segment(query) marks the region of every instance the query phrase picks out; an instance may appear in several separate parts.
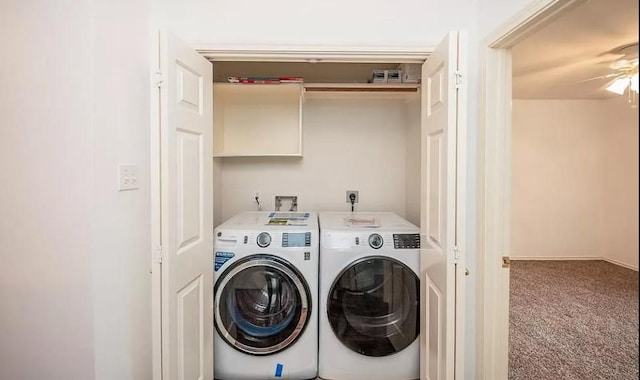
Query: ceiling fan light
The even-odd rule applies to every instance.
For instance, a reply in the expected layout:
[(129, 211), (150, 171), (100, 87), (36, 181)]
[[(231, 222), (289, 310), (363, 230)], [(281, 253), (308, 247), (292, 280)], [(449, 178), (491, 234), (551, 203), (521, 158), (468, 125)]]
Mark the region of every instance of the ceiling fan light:
[(638, 73), (635, 73), (631, 78), (630, 82), (631, 90), (637, 93), (639, 92), (639, 80)]
[(624, 92), (626, 88), (629, 84), (629, 80), (625, 78), (616, 78), (606, 89), (607, 91), (620, 95), (624, 94)]

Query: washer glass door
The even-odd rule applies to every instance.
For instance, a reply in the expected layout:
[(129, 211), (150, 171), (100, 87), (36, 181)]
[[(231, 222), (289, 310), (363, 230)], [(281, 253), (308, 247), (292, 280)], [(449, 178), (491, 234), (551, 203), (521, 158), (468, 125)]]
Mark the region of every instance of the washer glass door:
[(215, 323), (217, 330), (227, 343), (239, 350), (250, 354), (261, 355), (271, 354), (282, 350), (293, 344), (303, 331), (310, 315), (310, 295), (307, 283), (296, 269), (287, 261), (277, 257), (268, 255), (254, 255), (239, 261), (226, 270), (216, 284), (215, 295), (216, 302)]
[(408, 346), (419, 336), (419, 280), (415, 273), (404, 264), (392, 258), (375, 256), (362, 259), (353, 263), (341, 272), (331, 288), (327, 302), (328, 318), (333, 331), (339, 340), (350, 349), (363, 355), (377, 357), (390, 355), (401, 351)]

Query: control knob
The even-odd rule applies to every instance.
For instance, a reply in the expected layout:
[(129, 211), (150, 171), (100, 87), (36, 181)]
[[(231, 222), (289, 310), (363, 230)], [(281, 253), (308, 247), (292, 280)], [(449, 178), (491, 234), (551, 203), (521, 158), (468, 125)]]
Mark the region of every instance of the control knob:
[(271, 237), (269, 233), (265, 232), (261, 232), (257, 237), (256, 241), (258, 246), (262, 248), (264, 248), (270, 245), (271, 241)]
[(368, 239), (369, 244), (372, 248), (377, 249), (379, 249), (383, 244), (383, 239), (381, 235), (377, 234), (371, 234)]

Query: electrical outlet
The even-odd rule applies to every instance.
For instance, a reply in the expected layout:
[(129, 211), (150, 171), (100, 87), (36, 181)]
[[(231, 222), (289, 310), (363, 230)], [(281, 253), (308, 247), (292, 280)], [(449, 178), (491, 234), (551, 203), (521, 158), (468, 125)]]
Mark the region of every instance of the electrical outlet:
[(136, 165), (119, 165), (118, 177), (119, 183), (119, 191), (134, 190), (139, 188), (138, 183), (138, 169)]
[(348, 190), (346, 192), (346, 203), (351, 203), (351, 196), (352, 194), (356, 196), (355, 197), (354, 203), (358, 203), (359, 199), (359, 193), (358, 191)]

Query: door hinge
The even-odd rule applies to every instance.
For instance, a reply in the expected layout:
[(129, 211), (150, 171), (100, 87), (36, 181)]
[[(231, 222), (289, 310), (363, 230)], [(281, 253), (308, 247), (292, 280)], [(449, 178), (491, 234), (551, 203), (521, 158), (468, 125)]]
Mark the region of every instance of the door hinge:
[(159, 264), (161, 264), (163, 259), (163, 253), (162, 246), (158, 246), (154, 249), (153, 256), (153, 262)]
[(452, 251), (454, 255), (453, 260), (454, 258), (454, 264), (460, 263), (459, 262), (461, 258), (461, 253), (458, 247), (456, 246), (455, 245), (452, 249)]
[(164, 78), (162, 72), (158, 71), (157, 70), (154, 74), (153, 78), (154, 86), (158, 88), (161, 88), (163, 83)]
[(502, 268), (510, 268), (511, 261), (509, 256), (503, 256), (502, 259)]
[(455, 80), (456, 88), (460, 88), (462, 86), (463, 82), (463, 74), (459, 71), (456, 70), (454, 74), (455, 76)]

